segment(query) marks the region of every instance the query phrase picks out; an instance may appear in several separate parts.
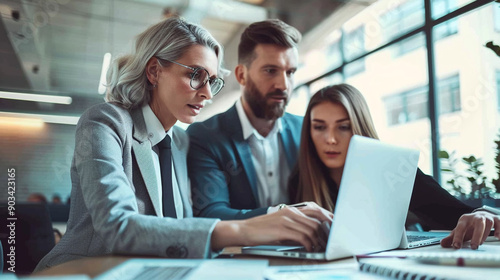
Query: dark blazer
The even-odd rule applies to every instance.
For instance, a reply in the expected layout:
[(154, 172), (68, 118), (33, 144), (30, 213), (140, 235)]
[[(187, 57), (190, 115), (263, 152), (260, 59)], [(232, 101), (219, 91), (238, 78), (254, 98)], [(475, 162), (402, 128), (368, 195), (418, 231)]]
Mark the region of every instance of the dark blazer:
[(91, 107), (83, 114), (77, 126), (74, 157), (71, 168), (72, 189), (71, 194), (71, 206), (66, 233), (52, 251), (39, 262), (36, 271), (68, 261), (84, 257), (112, 254), (143, 255), (177, 258), (201, 258), (209, 256), (211, 232), (217, 220), (211, 219), (192, 218), (186, 161), (189, 139), (183, 130), (173, 126), (172, 154), (177, 181), (184, 206), (184, 219), (163, 218), (160, 209), (161, 204), (151, 152), (153, 146), (149, 140), (141, 108), (130, 112), (109, 102)]
[[(267, 213), (267, 207), (258, 208), (257, 199), (258, 195), (256, 173), (252, 160), (251, 150), (247, 141), (243, 140), (243, 134), (240, 120), (235, 105), (227, 111), (217, 115), (203, 122), (191, 124), (187, 131), (190, 137), (191, 143), (188, 155), (188, 169), (192, 187), (194, 214), (205, 217), (214, 217), (222, 219), (244, 219)], [(301, 126), (303, 118), (286, 113), (282, 118), (282, 130), (279, 134), (279, 140), (286, 151), (287, 161), (291, 169), (297, 160)]]
[[(409, 210), (419, 218), (422, 223), (431, 229), (451, 230), (456, 226), (457, 222), (461, 215), (472, 212), (474, 208), (470, 207), (451, 195), (451, 194), (440, 186), (432, 177), (425, 174), (418, 168), (410, 202)], [(290, 178), (288, 186), (291, 201), (297, 203), (296, 199), (298, 184), (298, 173), (294, 172)], [(329, 191), (333, 201), (336, 201), (338, 192), (336, 184), (331, 180), (329, 185), (331, 186)]]

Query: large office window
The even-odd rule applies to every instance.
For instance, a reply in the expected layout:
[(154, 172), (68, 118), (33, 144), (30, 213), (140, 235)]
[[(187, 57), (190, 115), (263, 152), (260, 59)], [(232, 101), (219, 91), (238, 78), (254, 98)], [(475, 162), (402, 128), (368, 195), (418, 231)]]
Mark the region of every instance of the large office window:
[(450, 77), (443, 79), (438, 82), (437, 95), (438, 96), (439, 114), (443, 114), (455, 112), (459, 111), (461, 108), (460, 87), (459, 80), (459, 75), (457, 74)]
[[(494, 156), (497, 152), (494, 143), (500, 136), (500, 58), (490, 49), (485, 47), (485, 43), (496, 40), (500, 31), (500, 3), (468, 0), (431, 0), (432, 19), (426, 22), (424, 0), (404, 0), (400, 1), (380, 0), (349, 21), (350, 32), (345, 32), (340, 42), (364, 42), (364, 48), (344, 49), (346, 60), (340, 69), (344, 70), (344, 82), (352, 84), (362, 92), (368, 104), (379, 136), (384, 141), (421, 150), (418, 166), (425, 172), (444, 179), (440, 184), (457, 192), (447, 181), (454, 176), (439, 168), (440, 161), (437, 152), (442, 149), (453, 153), (458, 162), (456, 168), (460, 178), (456, 178), (463, 189), (462, 197), (479, 197), (478, 192), (471, 194), (484, 179), (483, 192), (500, 199), (500, 190), (496, 193), (492, 192), (492, 180), (498, 177)], [(481, 159), (484, 163), (480, 168), (481, 175), (473, 185), (467, 177), (474, 177), (468, 165), (461, 158), (470, 156)], [(349, 62), (362, 56), (363, 71), (355, 71), (356, 65)], [(463, 7), (461, 13), (442, 22), (442, 18)], [(430, 50), (426, 49), (429, 32), (432, 32), (433, 44)], [(355, 32), (360, 25), (364, 27), (363, 38)], [(324, 83), (324, 79), (309, 84), (311, 88)], [(430, 80), (434, 86), (432, 93), (429, 89)]]
[(341, 48), (340, 42), (338, 40), (331, 43), (327, 46), (326, 54), (327, 66), (329, 70), (333, 69), (339, 66), (343, 63), (342, 59)]
[[(495, 160), (496, 151), (494, 143), (498, 136), (500, 124), (499, 104), (497, 100), (498, 75), (495, 69), (500, 69), (500, 58), (492, 51), (484, 46), (486, 42), (493, 40), (499, 36), (493, 25), (493, 9), (500, 9), (500, 3), (491, 3), (453, 19), (460, 27), (457, 34), (445, 39), (436, 35), (444, 26), (449, 25), (449, 21), (436, 26), (434, 35), (435, 64), (436, 76), (440, 78), (436, 85), (436, 94), (439, 106), (439, 123), (440, 149), (454, 154), (457, 163), (453, 166), (454, 174), (447, 171), (442, 171), (442, 185), (448, 189), (456, 189), (451, 182), (453, 178), (463, 198), (485, 198), (489, 196), (496, 196), (491, 181), (498, 176)], [(473, 166), (462, 159), (472, 156), (479, 160), (471, 164), (483, 163), (476, 172)], [(444, 164), (448, 164), (445, 159)]]
[(387, 119), (388, 125), (393, 125), (405, 123), (407, 122), (406, 110), (405, 105), (404, 96), (402, 95), (393, 95), (395, 96), (390, 96), (385, 99), (384, 102), (386, 107), (387, 115)]
[[(421, 86), (398, 94), (387, 96), (384, 100), (387, 113), (387, 119), (388, 125), (397, 125), (422, 119), (428, 117), (428, 90), (427, 86)], [(439, 113), (444, 114), (459, 111), (461, 107), (460, 100), (460, 96), (459, 75), (454, 75), (438, 81), (437, 93), (438, 97)]]
[(497, 103), (498, 109), (500, 112), (500, 70), (496, 70), (496, 83), (497, 99)]
[[(409, 0), (411, 1), (404, 2), (399, 6), (384, 13), (380, 18), (381, 26), (387, 42), (417, 28), (423, 26), (424, 22), (424, 4), (422, 0)], [(400, 56), (419, 48), (425, 45), (425, 37), (421, 36), (415, 36), (410, 39), (397, 43), (393, 48), (393, 56)]]
[[(433, 18), (439, 18), (451, 12), (452, 11), (456, 10), (457, 4), (457, 0), (432, 0), (432, 8)], [(458, 33), (458, 23), (457, 19), (451, 19), (435, 27), (434, 32), (434, 39), (439, 40), (451, 35)]]
[(301, 86), (295, 89), (294, 89), (287, 107), (286, 106), (286, 111), (289, 113), (302, 116), (305, 115), (306, 108), (311, 95), (310, 93), (310, 89), (306, 86)]
[(424, 22), (424, 4), (423, 0), (411, 0), (404, 2), (398, 6), (385, 12), (380, 18), (380, 23), (385, 37), (389, 39), (393, 39), (398, 37), (418, 27), (423, 26)]
[(387, 110), (387, 115), (388, 125), (396, 125), (414, 121), (429, 117), (428, 116), (427, 104), (428, 100), (428, 93), (426, 87), (418, 87), (418, 88), (385, 98), (384, 102), (385, 102)]
[[(392, 45), (365, 57), (366, 71), (358, 75), (345, 77), (345, 81), (359, 89), (366, 99), (378, 134), (381, 140), (411, 148), (424, 149), (429, 156), (430, 131), (428, 113), (427, 91), (425, 87), (428, 83), (426, 52), (425, 46), (407, 55), (397, 58), (392, 55), (393, 49)], [(431, 171), (430, 158), (421, 156), (419, 162), (420, 167), (426, 172)], [(409, 38), (411, 41), (414, 37), (423, 36), (419, 33)], [(423, 132), (418, 135), (411, 135), (415, 131)]]
[(493, 17), (495, 30), (496, 32), (500, 32), (500, 6), (498, 6), (493, 9)]
[[(386, 12), (380, 17), (380, 21), (386, 41), (389, 41), (417, 28), (423, 26), (424, 22), (424, 4), (422, 0), (412, 0), (404, 2), (396, 8)], [(425, 45), (425, 37), (419, 36), (399, 42), (393, 48), (393, 56), (401, 56), (420, 48)], [(443, 16), (456, 9), (457, 4), (455, 0), (433, 0), (432, 3), (433, 18), (438, 18)], [(458, 31), (458, 24), (456, 19), (452, 19), (435, 28), (434, 33), (435, 38), (441, 39), (457, 33)]]
[[(364, 26), (362, 25), (356, 29), (345, 34), (344, 43), (343, 49), (346, 61), (350, 61), (365, 53), (365, 39)], [(365, 70), (365, 61), (363, 57), (347, 65), (344, 69), (344, 75), (347, 77), (353, 76), (362, 72)]]
[(310, 85), (311, 96), (319, 90), (325, 87), (330, 85), (342, 83), (343, 79), (343, 77), (341, 73), (337, 72), (322, 78), (314, 82)]

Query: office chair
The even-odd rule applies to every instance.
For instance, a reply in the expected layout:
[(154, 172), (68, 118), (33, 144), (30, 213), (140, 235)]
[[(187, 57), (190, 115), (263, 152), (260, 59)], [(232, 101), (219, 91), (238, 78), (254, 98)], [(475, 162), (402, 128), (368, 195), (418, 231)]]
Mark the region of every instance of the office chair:
[(0, 275), (3, 271), (3, 262), (4, 264), (3, 256), (2, 243), (0, 240)]
[[(0, 231), (0, 239), (6, 249), (7, 247), (7, 241), (11, 231), (5, 223), (12, 222), (7, 220), (8, 217), (16, 217), (15, 226), (15, 245), (8, 246), (15, 246), (15, 273), (19, 275), (31, 274), (38, 263), (55, 245), (53, 230), (48, 208), (46, 204), (32, 203), (16, 203), (15, 208), (15, 216), (10, 216), (8, 212), (8, 207), (4, 204), (0, 206), (0, 218), (1, 222)], [(7, 260), (6, 255), (10, 250), (5, 249), (2, 255)], [(5, 269), (9, 266), (4, 266)]]
[(52, 223), (53, 222), (60, 222), (67, 223), (67, 222), (69, 218), (70, 205), (68, 204), (59, 204), (49, 203), (47, 204)]

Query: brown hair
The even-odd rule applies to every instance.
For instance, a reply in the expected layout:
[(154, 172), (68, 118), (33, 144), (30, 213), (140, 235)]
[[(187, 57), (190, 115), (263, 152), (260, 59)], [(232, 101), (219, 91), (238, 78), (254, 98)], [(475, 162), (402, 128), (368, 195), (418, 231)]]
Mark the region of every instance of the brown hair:
[(238, 48), (238, 63), (248, 65), (255, 59), (254, 52), (255, 47), (259, 44), (270, 44), (290, 48), (297, 47), (302, 37), (301, 33), (295, 28), (277, 19), (270, 19), (264, 21), (253, 23), (245, 29), (241, 36), (240, 42)]
[(322, 162), (318, 155), (311, 137), (311, 112), (314, 107), (322, 103), (329, 102), (342, 105), (347, 111), (351, 124), (353, 134), (379, 139), (374, 127), (367, 103), (362, 95), (357, 89), (350, 85), (346, 84), (338, 84), (340, 85), (328, 86), (320, 90), (312, 96), (306, 111), (303, 122), (299, 152), (298, 164), (294, 171), (298, 177), (297, 195), (296, 201), (314, 201), (320, 206), (330, 211), (333, 211), (335, 202), (331, 199), (327, 182), (327, 177), (330, 176), (326, 167)]

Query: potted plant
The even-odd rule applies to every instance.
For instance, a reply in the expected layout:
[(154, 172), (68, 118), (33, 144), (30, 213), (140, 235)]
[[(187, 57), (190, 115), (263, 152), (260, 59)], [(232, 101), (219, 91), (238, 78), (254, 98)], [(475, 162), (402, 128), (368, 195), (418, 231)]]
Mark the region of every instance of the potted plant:
[[(484, 163), (481, 158), (477, 158), (473, 155), (466, 157), (462, 157), (460, 162), (466, 166), (465, 170), (461, 172), (457, 172), (457, 165), (459, 162), (455, 155), (455, 151), (449, 153), (445, 151), (440, 151), (439, 155), (438, 155), (442, 163), (442, 171), (451, 175), (451, 177), (446, 182), (451, 188), (449, 191), (458, 198), (462, 200), (469, 205), (475, 207), (479, 207), (483, 205), (495, 206), (494, 191), (492, 184), (484, 174)], [(471, 191), (466, 191), (467, 186)]]
[(492, 180), (492, 184), (494, 185), (496, 192), (497, 196), (500, 196), (500, 133), (499, 135), (499, 139), (494, 142), (496, 146), (495, 168), (496, 168), (498, 177), (497, 178)]
[(450, 153), (446, 151), (442, 150), (443, 151), (439, 151), (438, 156), (441, 160), (441, 170), (446, 173), (449, 173), (450, 177), (446, 182), (452, 188), (448, 188), (449, 192), (456, 197), (462, 200), (466, 199), (467, 192), (461, 185), (459, 181), (463, 176), (457, 173), (457, 169), (456, 166), (458, 162), (455, 150)]

